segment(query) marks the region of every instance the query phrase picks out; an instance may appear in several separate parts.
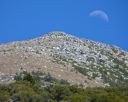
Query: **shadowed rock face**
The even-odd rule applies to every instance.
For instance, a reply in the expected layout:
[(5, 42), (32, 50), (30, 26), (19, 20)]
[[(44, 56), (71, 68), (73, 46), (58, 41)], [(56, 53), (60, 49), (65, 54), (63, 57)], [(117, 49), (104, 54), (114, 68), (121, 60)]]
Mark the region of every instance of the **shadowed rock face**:
[(3, 76), (12, 75), (13, 75), (17, 72), (19, 72), (22, 70), (32, 71), (34, 70), (38, 71), (39, 70), (47, 73), (48, 72), (53, 76), (59, 79), (64, 79), (69, 81), (70, 83), (75, 84), (84, 84), (82, 85), (93, 87), (98, 86), (102, 86), (114, 84), (123, 84), (127, 82), (128, 80), (128, 53), (119, 48), (115, 46), (111, 46), (101, 43), (92, 41), (87, 39), (83, 40), (63, 32), (51, 32), (47, 34), (38, 38), (33, 39), (28, 41), (14, 42), (0, 45), (0, 75), (1, 79), (0, 80), (2, 80)]

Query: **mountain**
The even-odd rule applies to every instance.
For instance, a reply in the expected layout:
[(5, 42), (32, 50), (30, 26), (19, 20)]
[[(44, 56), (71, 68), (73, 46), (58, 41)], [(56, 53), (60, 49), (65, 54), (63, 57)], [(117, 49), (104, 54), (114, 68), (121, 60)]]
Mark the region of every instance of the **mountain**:
[(87, 87), (87, 86), (92, 87), (103, 86), (101, 87), (107, 86), (124, 85), (128, 85), (128, 52), (127, 52), (116, 46), (112, 46), (97, 42), (85, 39), (81, 39), (66, 33), (62, 32), (51, 32), (49, 33), (44, 35), (38, 38), (26, 41), (20, 41), (3, 44), (0, 45), (0, 82), (8, 82), (13, 81), (15, 74), (20, 72), (23, 70), (31, 72), (32, 71), (41, 71), (47, 73), (49, 73), (54, 77), (58, 79), (62, 79), (66, 80), (72, 84), (81, 84)]

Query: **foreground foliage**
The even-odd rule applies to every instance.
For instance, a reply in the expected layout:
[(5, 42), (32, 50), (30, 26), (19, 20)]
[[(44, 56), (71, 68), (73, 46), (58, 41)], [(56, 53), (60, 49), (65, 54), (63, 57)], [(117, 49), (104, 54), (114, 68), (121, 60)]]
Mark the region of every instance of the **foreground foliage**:
[[(52, 84), (45, 86), (39, 84), (39, 80), (37, 81), (36, 82), (37, 78), (33, 77), (31, 74), (27, 73), (26, 74), (23, 78), (18, 77), (18, 79), (16, 82), (8, 84), (0, 84), (0, 102), (128, 102), (128, 87), (116, 87), (98, 88), (87, 88), (85, 89), (79, 86), (74, 85), (70, 85), (66, 83), (62, 83)], [(52, 78), (46, 78), (48, 80)]]
[(90, 88), (84, 89), (77, 87), (79, 86), (61, 85), (53, 85), (45, 87), (42, 87), (35, 84), (36, 85), (34, 85), (27, 81), (17, 81), (17, 82), (9, 84), (1, 84), (0, 87), (0, 102), (11, 102), (9, 101), (13, 100), (13, 102), (128, 102), (128, 88)]

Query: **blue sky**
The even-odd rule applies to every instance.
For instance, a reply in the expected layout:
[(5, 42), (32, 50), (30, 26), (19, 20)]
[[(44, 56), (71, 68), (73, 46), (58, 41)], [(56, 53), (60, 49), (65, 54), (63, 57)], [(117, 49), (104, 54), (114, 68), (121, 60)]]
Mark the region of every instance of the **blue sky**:
[[(72, 34), (81, 38), (91, 39), (92, 40), (102, 42), (107, 44), (116, 45), (122, 48), (123, 49), (128, 51), (128, 0), (0, 0), (0, 43), (2, 43), (20, 40), (24, 40), (34, 38), (51, 31), (64, 31), (64, 32)], [(109, 21), (108, 22), (102, 21), (104, 20), (99, 17), (91, 16), (88, 15), (92, 12), (96, 10), (101, 10), (105, 12), (108, 16), (109, 17)]]

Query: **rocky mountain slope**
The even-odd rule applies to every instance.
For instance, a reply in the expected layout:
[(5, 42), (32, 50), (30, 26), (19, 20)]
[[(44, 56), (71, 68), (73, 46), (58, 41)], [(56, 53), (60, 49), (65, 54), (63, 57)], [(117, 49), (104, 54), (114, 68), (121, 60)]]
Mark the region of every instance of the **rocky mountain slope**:
[(46, 73), (50, 73), (53, 76), (58, 79), (62, 79), (66, 80), (72, 84), (81, 84), (87, 87), (87, 86), (94, 87), (98, 86), (127, 85), (128, 83), (128, 52), (124, 51), (118, 47), (114, 46), (107, 45), (102, 43), (92, 41), (85, 39), (84, 40), (65, 33), (63, 32), (51, 32), (43, 36), (27, 41), (14, 42), (0, 45), (0, 81), (3, 82), (8, 82), (13, 80), (13, 76), (17, 73), (18, 73), (23, 70), (32, 71), (42, 71)]

